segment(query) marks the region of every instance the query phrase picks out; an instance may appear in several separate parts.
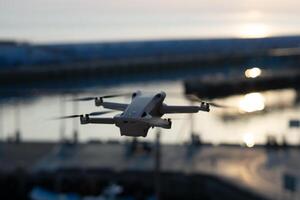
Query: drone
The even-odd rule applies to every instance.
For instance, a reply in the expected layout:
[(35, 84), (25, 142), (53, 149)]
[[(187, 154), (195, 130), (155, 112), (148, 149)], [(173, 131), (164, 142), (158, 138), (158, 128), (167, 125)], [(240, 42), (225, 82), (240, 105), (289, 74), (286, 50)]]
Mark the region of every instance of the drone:
[[(172, 125), (172, 122), (170, 118), (165, 119), (161, 117), (165, 114), (188, 113), (196, 113), (200, 111), (209, 112), (210, 110), (210, 105), (215, 106), (219, 106), (212, 103), (205, 102), (201, 101), (199, 106), (191, 105), (187, 106), (169, 105), (165, 104), (164, 101), (166, 97), (166, 92), (152, 93), (148, 93), (139, 91), (135, 91), (137, 92), (123, 94), (109, 95), (98, 97), (87, 97), (83, 98), (73, 99), (75, 101), (89, 101), (93, 100), (96, 107), (102, 106), (103, 108), (110, 109), (109, 111), (94, 112), (92, 113), (81, 115), (73, 115), (61, 117), (59, 119), (71, 118), (75, 118), (80, 117), (80, 124), (114, 124), (119, 127), (121, 136), (146, 137), (149, 129), (151, 128), (158, 127), (168, 129), (170, 129)], [(131, 103), (122, 103), (110, 102), (104, 101), (104, 99), (122, 96), (131, 96)], [(104, 118), (94, 117), (94, 116), (106, 114), (115, 111), (121, 111), (121, 113), (117, 114), (113, 117), (109, 118)]]

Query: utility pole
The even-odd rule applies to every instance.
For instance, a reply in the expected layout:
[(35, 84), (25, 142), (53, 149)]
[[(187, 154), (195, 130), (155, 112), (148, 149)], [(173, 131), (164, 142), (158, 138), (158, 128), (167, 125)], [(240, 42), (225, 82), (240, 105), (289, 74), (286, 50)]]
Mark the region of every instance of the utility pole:
[[(60, 140), (63, 144), (65, 137), (65, 120), (60, 120)], [(60, 116), (64, 116), (65, 114), (65, 100), (63, 94), (60, 99), (59, 97), (60, 112)]]
[(289, 127), (292, 128), (298, 128), (299, 130), (300, 126), (300, 120), (298, 119), (290, 119), (289, 122)]
[(20, 129), (21, 121), (21, 116), (20, 116), (21, 114), (19, 101), (16, 101), (15, 110), (15, 114), (14, 119), (15, 117), (15, 142), (17, 142), (17, 143), (21, 141), (21, 133)]
[[(75, 117), (73, 120), (73, 141), (75, 145), (78, 141), (79, 128), (78, 123), (78, 121)], [(73, 112), (74, 114), (78, 114), (79, 108), (79, 102), (77, 101), (73, 101)], [(73, 97), (73, 99), (76, 99), (77, 95), (78, 94), (74, 94)]]
[[(191, 131), (190, 135), (190, 139), (192, 140), (194, 133), (194, 117), (193, 113), (190, 113), (190, 127), (191, 125), (190, 131)], [(195, 105), (194, 104), (191, 100), (191, 106)]]
[(0, 106), (0, 157), (2, 157), (3, 153), (1, 153), (5, 150), (2, 151), (2, 143), (3, 145), (4, 147), (4, 131), (3, 124), (4, 126), (3, 119), (3, 114), (2, 116), (3, 109), (1, 105)]
[[(194, 115), (193, 113), (190, 113), (190, 143), (191, 147), (193, 147), (195, 142), (196, 136), (197, 138), (195, 131), (195, 125), (194, 120), (195, 122)], [(193, 105), (194, 107), (194, 102), (192, 101), (190, 101), (192, 107)]]
[(161, 157), (160, 140), (161, 131), (158, 127), (157, 129), (156, 136), (155, 160), (155, 192), (156, 200), (160, 200), (161, 196), (160, 189), (160, 181), (161, 163)]
[(4, 127), (3, 118), (3, 113), (2, 115), (3, 109), (1, 105), (0, 108), (0, 140), (4, 141), (4, 128), (3, 125)]

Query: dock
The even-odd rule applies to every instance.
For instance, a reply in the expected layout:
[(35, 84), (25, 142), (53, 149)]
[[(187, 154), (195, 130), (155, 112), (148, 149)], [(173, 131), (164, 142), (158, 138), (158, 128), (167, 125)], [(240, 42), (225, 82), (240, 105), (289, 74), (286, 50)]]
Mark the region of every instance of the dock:
[[(268, 148), (264, 146), (258, 146), (251, 148), (247, 148), (236, 145), (222, 145), (218, 146), (206, 145), (195, 147), (191, 147), (187, 145), (168, 145), (166, 144), (162, 146), (162, 176), (167, 180), (179, 181), (179, 182), (195, 179), (200, 185), (215, 184), (219, 186), (229, 184), (223, 192), (229, 190), (236, 191), (238, 195), (247, 194), (245, 199), (273, 199), (279, 196), (283, 198), (288, 198), (289, 192), (284, 189), (282, 185), (282, 177), (286, 174), (291, 174), (296, 177), (300, 176), (299, 171), (300, 163), (298, 157), (300, 150), (298, 147), (275, 148)], [(154, 150), (151, 144), (145, 149), (142, 145), (133, 152), (128, 151), (130, 143), (98, 143), (66, 144), (26, 142), (20, 143), (1, 143), (0, 162), (0, 170), (1, 174), (10, 174), (22, 171), (29, 177), (35, 177), (35, 182), (40, 183), (47, 180), (54, 183), (60, 179), (64, 179), (69, 180), (68, 177), (76, 178), (93, 175), (100, 180), (114, 180), (117, 182), (123, 182), (129, 176), (135, 174), (131, 180), (140, 180), (138, 174), (145, 175), (145, 181), (142, 185), (146, 184), (151, 185), (153, 180), (154, 158)], [(165, 182), (162, 187), (166, 187), (170, 182)], [(177, 177), (182, 177), (181, 181)], [(165, 190), (170, 192), (170, 188)]]
[(80, 80), (83, 76), (86, 78), (96, 78), (106, 84), (114, 84), (122, 82), (145, 80), (168, 79), (183, 79), (211, 72), (217, 69), (220, 72), (227, 73), (232, 70), (242, 70), (250, 66), (260, 66), (273, 69), (280, 68), (297, 68), (299, 65), (299, 59), (300, 53), (299, 48), (300, 40), (300, 36), (289, 36), (285, 37), (278, 37), (247, 39), (232, 38), (224, 39), (175, 40), (141, 41), (115, 42), (97, 43), (42, 45), (26, 43), (6, 43), (0, 44), (0, 85), (9, 85), (28, 84), (34, 82), (42, 82), (62, 80)]
[(280, 70), (280, 71), (270, 74), (263, 75), (255, 78), (247, 78), (243, 76), (226, 77), (222, 76), (216, 77), (212, 76), (204, 78), (194, 78), (185, 80), (184, 82), (185, 94), (194, 94), (202, 98), (209, 98), (207, 99), (220, 98), (225, 97), (233, 95), (244, 94), (254, 92), (261, 92), (269, 90), (277, 90), (291, 88), (299, 92), (300, 86), (300, 70)]

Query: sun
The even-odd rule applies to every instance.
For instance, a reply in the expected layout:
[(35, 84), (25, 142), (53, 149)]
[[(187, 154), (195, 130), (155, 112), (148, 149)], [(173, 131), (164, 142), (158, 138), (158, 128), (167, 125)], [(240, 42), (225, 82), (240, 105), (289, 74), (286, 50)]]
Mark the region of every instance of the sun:
[(270, 35), (270, 31), (267, 25), (266, 25), (262, 23), (251, 23), (247, 24), (241, 25), (239, 29), (238, 30), (238, 36), (244, 38), (259, 38), (266, 37)]

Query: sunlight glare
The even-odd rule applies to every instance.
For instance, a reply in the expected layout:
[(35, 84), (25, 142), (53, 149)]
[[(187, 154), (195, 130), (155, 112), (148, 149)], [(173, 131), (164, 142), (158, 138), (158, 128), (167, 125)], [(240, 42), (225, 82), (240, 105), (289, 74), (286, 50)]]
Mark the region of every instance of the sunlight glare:
[(248, 68), (245, 72), (245, 76), (248, 78), (255, 78), (261, 75), (261, 69), (256, 67), (253, 68), (249, 69)]
[(264, 24), (258, 23), (253, 23), (251, 24), (246, 24), (241, 26), (239, 30), (239, 36), (243, 38), (258, 38), (267, 37), (269, 35), (269, 31), (268, 27)]
[(245, 133), (243, 137), (243, 140), (247, 147), (251, 148), (252, 147), (256, 144), (255, 143), (254, 139), (253, 134), (249, 133)]
[(246, 112), (251, 112), (260, 111), (264, 109), (265, 107), (265, 98), (259, 93), (251, 93), (247, 94), (240, 100), (239, 105), (240, 110)]

